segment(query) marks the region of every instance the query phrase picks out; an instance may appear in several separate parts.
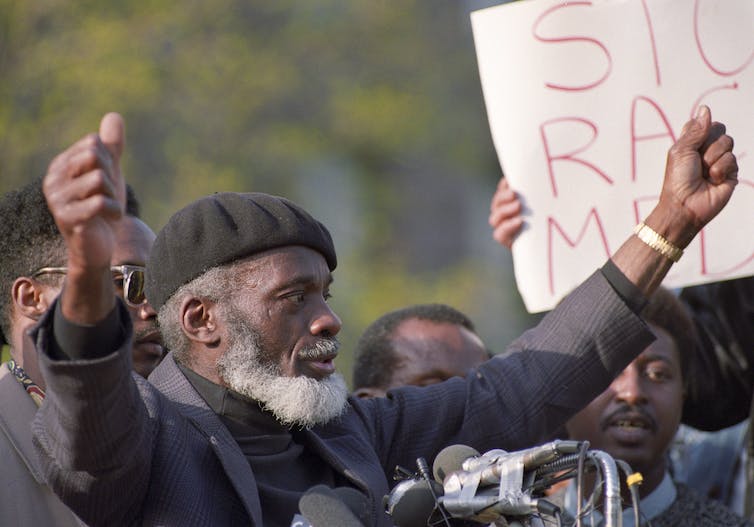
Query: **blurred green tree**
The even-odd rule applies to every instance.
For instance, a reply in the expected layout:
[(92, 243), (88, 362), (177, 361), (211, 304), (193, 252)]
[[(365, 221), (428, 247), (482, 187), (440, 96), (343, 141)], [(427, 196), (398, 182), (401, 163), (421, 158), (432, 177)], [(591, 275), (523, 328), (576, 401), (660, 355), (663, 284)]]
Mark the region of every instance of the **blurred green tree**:
[(471, 315), (491, 348), (500, 350), (532, 320), (524, 314), (512, 281), (510, 256), (492, 243), (486, 220), (489, 200), (499, 175), (484, 111), (468, 16), (474, 2), (459, 3), (454, 0), (259, 2), (244, 0), (61, 1), (27, 2), (0, 0), (0, 191), (6, 191), (43, 172), (53, 156), (96, 126), (105, 111), (121, 111), (127, 122), (126, 175), (141, 198), (145, 220), (157, 230), (175, 210), (202, 195), (221, 190), (255, 190), (288, 196), (313, 212), (332, 229), (342, 263), (336, 274), (334, 307), (344, 317), (342, 371), (350, 373), (350, 350), (363, 327), (385, 311), (412, 303), (435, 301), (449, 303)]

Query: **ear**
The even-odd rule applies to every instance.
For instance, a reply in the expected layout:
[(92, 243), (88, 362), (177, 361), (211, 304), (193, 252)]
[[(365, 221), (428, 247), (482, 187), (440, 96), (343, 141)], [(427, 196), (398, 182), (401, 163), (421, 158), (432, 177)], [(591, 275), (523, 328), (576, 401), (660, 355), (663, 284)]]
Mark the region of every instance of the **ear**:
[(353, 395), (358, 398), (372, 398), (383, 397), (386, 395), (386, 391), (378, 388), (370, 387), (364, 387), (356, 389), (353, 393)]
[(181, 307), (181, 318), (183, 330), (187, 337), (191, 340), (209, 347), (216, 347), (220, 341), (220, 335), (218, 329), (215, 304), (205, 299), (201, 299), (194, 297), (188, 297), (183, 300)]
[(58, 293), (57, 289), (54, 293), (49, 288), (44, 286), (34, 279), (27, 277), (19, 277), (14, 282), (12, 286), (12, 299), (16, 310), (24, 316), (30, 319), (37, 320), (45, 313)]

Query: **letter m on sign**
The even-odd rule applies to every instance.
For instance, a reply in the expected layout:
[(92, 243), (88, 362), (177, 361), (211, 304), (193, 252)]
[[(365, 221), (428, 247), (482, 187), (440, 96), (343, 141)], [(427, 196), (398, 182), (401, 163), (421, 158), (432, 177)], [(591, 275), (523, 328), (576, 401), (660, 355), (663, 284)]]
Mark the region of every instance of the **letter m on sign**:
[[(588, 232), (593, 231), (589, 227), (593, 223), (596, 228), (599, 239), (607, 257), (611, 255), (606, 234), (601, 220), (596, 208), (592, 207), (589, 211), (585, 220), (578, 234), (574, 237), (569, 236), (563, 228), (552, 216), (548, 216), (547, 221), (547, 246), (549, 291), (551, 295), (555, 295), (555, 273), (560, 259), (556, 253), (556, 249), (564, 245), (557, 243), (560, 239), (565, 242), (565, 246), (573, 249), (582, 244), (586, 237)], [(562, 256), (562, 250), (558, 253)]]

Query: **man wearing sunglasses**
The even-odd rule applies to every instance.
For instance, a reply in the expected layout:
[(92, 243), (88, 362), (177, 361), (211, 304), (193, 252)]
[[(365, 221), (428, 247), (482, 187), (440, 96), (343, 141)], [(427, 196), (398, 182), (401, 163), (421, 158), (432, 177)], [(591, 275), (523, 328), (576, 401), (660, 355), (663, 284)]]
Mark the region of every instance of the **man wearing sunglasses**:
[(612, 258), (504, 353), (483, 363), (474, 374), (425, 387), (400, 387), (384, 398), (347, 399), (345, 384), (334, 367), (340, 320), (327, 303), (337, 259), (329, 231), (300, 207), (285, 199), (258, 193), (220, 193), (197, 200), (172, 216), (156, 239), (147, 267), (147, 297), (159, 312), (161, 328), (171, 351), (147, 382), (125, 373), (131, 331), (123, 305), (112, 293), (110, 254), (115, 245), (113, 230), (122, 216), (124, 182), (118, 164), (124, 141), (123, 120), (116, 114), (105, 115), (98, 140), (89, 142), (85, 154), (91, 163), (76, 172), (52, 163), (45, 181), (45, 193), (68, 247), (68, 271), (64, 293), (34, 330), (42, 367), (55, 398), (40, 410), (34, 424), (35, 442), (46, 479), (67, 504), (91, 525), (247, 525), (288, 527), (308, 486), (354, 487), (367, 496), (366, 524), (383, 526), (392, 525), (381, 504), (396, 465), (413, 466), (419, 456), (430, 459), (448, 444), (463, 443), (482, 451), (498, 448), (517, 450), (540, 441), (602, 391), (622, 369), (652, 341), (652, 335), (638, 315), (679, 254), (728, 201), (738, 180), (732, 140), (705, 107), (686, 125), (669, 154), (661, 198), (645, 222), (655, 233), (652, 243), (631, 235)]
[[(45, 398), (46, 383), (38, 367), (37, 354), (28, 331), (42, 316), (60, 292), (68, 268), (63, 266), (67, 257), (66, 245), (48, 209), (42, 189), (42, 178), (37, 178), (21, 188), (8, 193), (0, 199), (0, 252), (4, 255), (0, 271), (0, 327), (9, 346), (11, 361), (0, 365), (0, 457), (3, 469), (3, 483), (0, 487), (0, 525), (75, 525), (79, 522), (43, 482), (37, 467), (36, 455), (33, 450), (30, 426), (38, 407)], [(115, 232), (116, 243), (112, 256), (111, 279), (116, 293), (125, 300), (133, 323), (135, 338), (132, 354), (134, 371), (145, 377), (153, 370), (163, 355), (154, 311), (144, 300), (144, 265), (154, 240), (154, 233), (138, 217), (138, 203), (129, 186), (126, 214)]]

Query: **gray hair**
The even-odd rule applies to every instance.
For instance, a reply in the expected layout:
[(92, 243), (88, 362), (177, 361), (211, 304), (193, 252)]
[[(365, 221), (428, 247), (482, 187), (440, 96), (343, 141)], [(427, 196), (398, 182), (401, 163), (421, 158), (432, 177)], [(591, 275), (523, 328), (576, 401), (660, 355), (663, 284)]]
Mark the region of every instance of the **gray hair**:
[(239, 268), (246, 260), (242, 260), (225, 265), (211, 268), (196, 278), (178, 288), (159, 310), (158, 321), (164, 344), (168, 350), (172, 351), (177, 361), (189, 366), (192, 362), (190, 351), (191, 341), (183, 331), (181, 312), (182, 301), (187, 297), (195, 297), (208, 300), (217, 303), (221, 306), (233, 298), (235, 289), (234, 285), (238, 283)]

